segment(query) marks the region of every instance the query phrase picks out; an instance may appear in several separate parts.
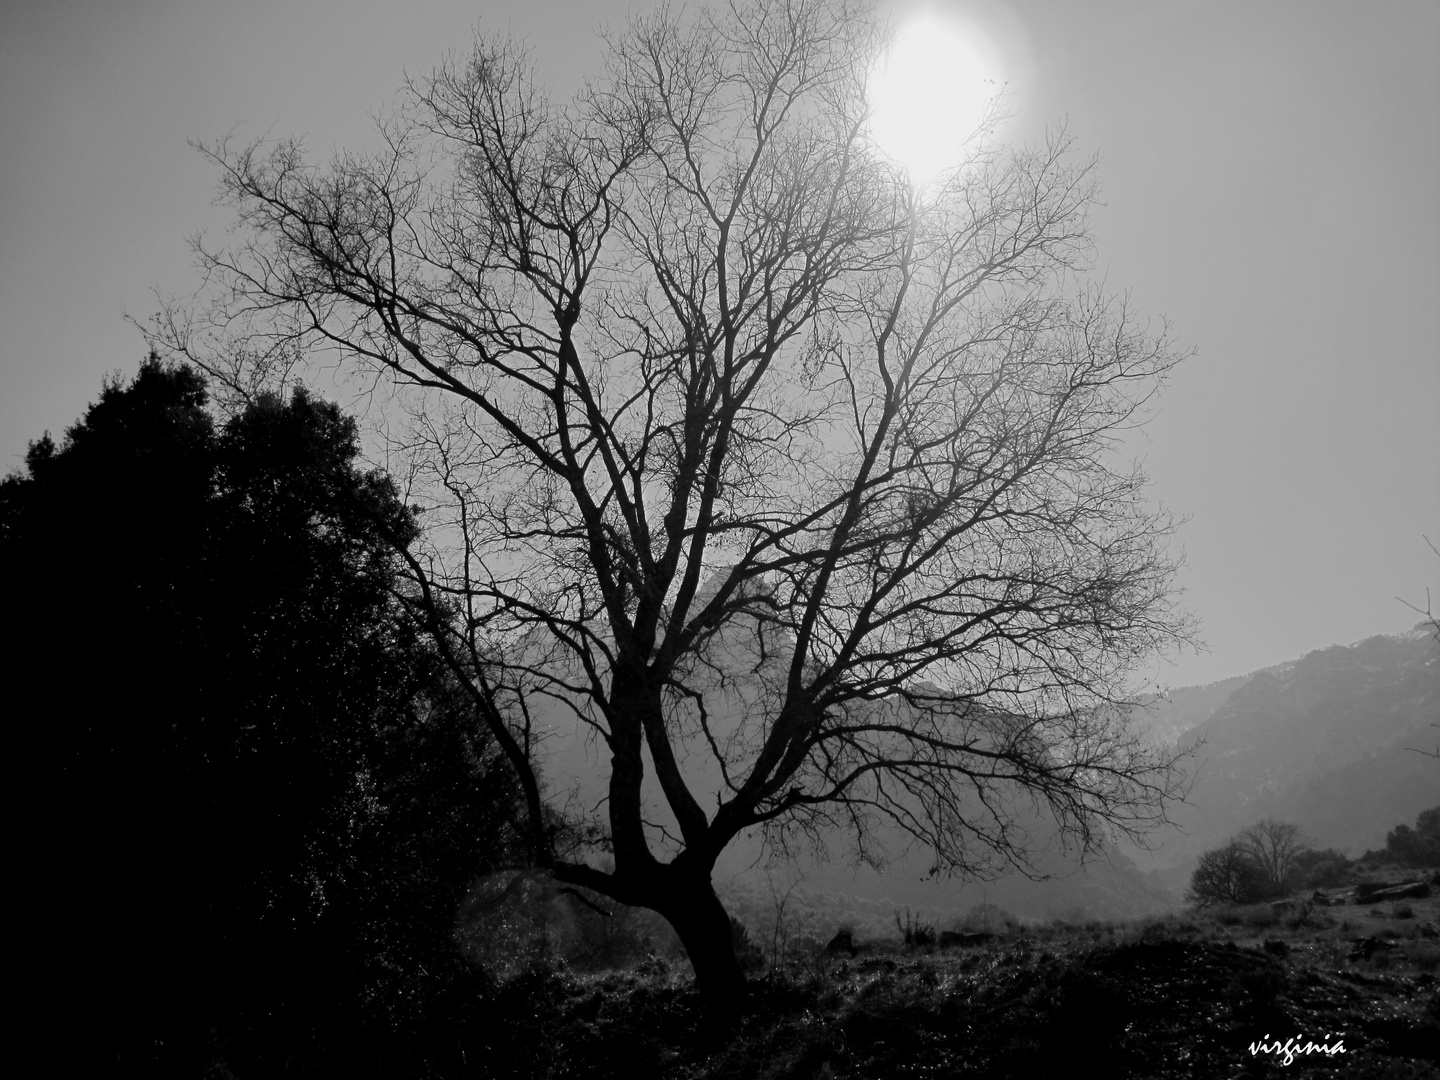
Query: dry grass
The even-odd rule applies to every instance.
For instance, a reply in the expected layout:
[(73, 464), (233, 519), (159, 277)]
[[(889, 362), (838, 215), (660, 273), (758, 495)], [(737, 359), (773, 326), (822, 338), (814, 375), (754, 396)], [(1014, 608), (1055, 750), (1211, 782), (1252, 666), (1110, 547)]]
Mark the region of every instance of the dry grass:
[[(1269, 906), (1182, 913), (1130, 923), (1071, 920), (1035, 926), (1003, 925), (985, 943), (957, 949), (905, 949), (891, 942), (857, 958), (786, 964), (757, 979), (739, 1025), (721, 1029), (708, 1022), (681, 963), (665, 970), (592, 976), (553, 971), (500, 989), (491, 1016), (516, 1018), (494, 1027), (489, 1059), (493, 1076), (659, 1077), (701, 1080), (728, 1078), (1046, 1077), (1071, 1075), (1081, 1059), (1107, 1077), (1213, 1077), (1258, 1067), (1247, 1047), (1272, 1032), (1297, 1032), (1316, 1039), (1342, 1032), (1347, 1054), (1327, 1066), (1350, 1078), (1413, 1077), (1440, 1080), (1440, 1003), (1434, 971), (1440, 963), (1440, 896), (1393, 905), (1326, 907), (1299, 905), (1279, 913)], [(528, 1055), (513, 1068), (505, 1062), (506, 1029)], [(537, 1016), (548, 1017), (542, 1040), (532, 1034)], [(1320, 1068), (1318, 1060), (1296, 1061), (1297, 1068)]]

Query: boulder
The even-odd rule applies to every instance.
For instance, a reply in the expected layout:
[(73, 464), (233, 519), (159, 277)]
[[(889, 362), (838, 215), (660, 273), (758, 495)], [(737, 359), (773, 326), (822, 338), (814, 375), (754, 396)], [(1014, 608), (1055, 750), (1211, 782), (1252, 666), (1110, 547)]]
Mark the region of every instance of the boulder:
[(1423, 881), (1403, 882), (1388, 886), (1361, 885), (1357, 887), (1356, 902), (1360, 904), (1372, 904), (1388, 901), (1404, 899), (1422, 899), (1431, 896), (1431, 885)]

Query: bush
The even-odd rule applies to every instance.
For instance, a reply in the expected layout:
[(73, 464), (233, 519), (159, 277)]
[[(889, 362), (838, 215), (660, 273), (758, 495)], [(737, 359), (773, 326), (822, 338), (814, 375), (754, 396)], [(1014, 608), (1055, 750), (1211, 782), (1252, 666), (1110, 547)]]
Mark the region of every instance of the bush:
[(1295, 859), (1293, 886), (1300, 891), (1335, 888), (1345, 884), (1355, 864), (1342, 853), (1333, 849), (1318, 850), (1306, 849)]

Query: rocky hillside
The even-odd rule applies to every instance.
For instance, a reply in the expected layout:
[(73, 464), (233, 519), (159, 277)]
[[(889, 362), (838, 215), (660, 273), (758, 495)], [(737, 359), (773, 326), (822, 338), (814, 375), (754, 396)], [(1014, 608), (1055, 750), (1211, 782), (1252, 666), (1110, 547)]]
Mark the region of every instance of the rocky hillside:
[(1180, 748), (1191, 751), (1196, 780), (1188, 802), (1172, 815), (1184, 834), (1163, 837), (1154, 864), (1179, 872), (1235, 831), (1262, 818), (1273, 817), (1298, 824), (1313, 847), (1335, 847), (1352, 855), (1383, 845), (1386, 832), (1398, 822), (1407, 822), (1440, 798), (1440, 762), (1414, 749), (1434, 746), (1440, 715), (1440, 645), (1432, 634), (1416, 631), (1404, 635), (1374, 637), (1347, 647), (1333, 646), (1246, 678), (1209, 717), (1179, 738)]
[(1162, 695), (1149, 696), (1140, 707), (1132, 711), (1131, 718), (1133, 724), (1155, 742), (1162, 745), (1174, 745), (1184, 735), (1211, 717), (1224, 705), (1231, 695), (1255, 676), (1257, 672), (1215, 681), (1207, 684), (1173, 689)]

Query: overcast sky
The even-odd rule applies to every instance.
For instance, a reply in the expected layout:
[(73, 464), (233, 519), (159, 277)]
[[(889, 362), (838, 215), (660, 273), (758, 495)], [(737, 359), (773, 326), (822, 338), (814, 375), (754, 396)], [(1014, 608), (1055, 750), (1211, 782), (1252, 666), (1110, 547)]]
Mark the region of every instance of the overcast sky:
[[(1178, 341), (1197, 355), (1178, 372), (1138, 450), (1161, 503), (1191, 519), (1181, 532), (1187, 600), (1211, 649), (1158, 672), (1171, 685), (1208, 681), (1415, 622), (1395, 596), (1423, 602), (1427, 584), (1440, 604), (1440, 564), (1421, 537), (1440, 542), (1440, 3), (1029, 1), (1010, 4), (935, 3), (983, 24), (1005, 53), (1018, 138), (1064, 118), (1085, 150), (1099, 151), (1106, 205), (1096, 216), (1100, 268), (1111, 290), (1129, 289), (1136, 309), (1169, 319)], [(0, 472), (19, 466), (28, 440), (73, 422), (111, 370), (132, 374), (146, 346), (124, 315), (143, 321), (156, 309), (154, 294), (186, 294), (199, 284), (187, 238), (224, 232), (227, 216), (211, 206), (217, 175), (186, 141), (301, 134), (317, 152), (361, 144), (405, 73), (426, 74), (448, 49), (464, 49), (476, 24), (529, 39), (545, 77), (563, 94), (601, 60), (593, 28), (654, 7), (643, 0), (488, 2), (338, 0), (7, 0), (0, 26)]]

